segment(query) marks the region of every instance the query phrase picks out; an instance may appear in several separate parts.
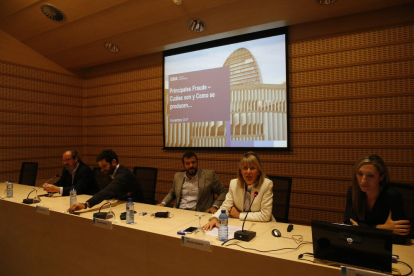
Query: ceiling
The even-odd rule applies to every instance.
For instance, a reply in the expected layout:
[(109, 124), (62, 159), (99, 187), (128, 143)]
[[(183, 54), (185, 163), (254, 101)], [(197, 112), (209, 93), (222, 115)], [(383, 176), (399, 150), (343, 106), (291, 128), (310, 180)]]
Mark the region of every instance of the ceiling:
[[(52, 0), (48, 1), (22, 0), (0, 0), (0, 28), (18, 40), (65, 69), (74, 71), (112, 62), (153, 53), (182, 46), (224, 37), (282, 26), (293, 25), (398, 5), (413, 1), (405, 0), (339, 0), (331, 5), (320, 5), (314, 0), (182, 0), (182, 5), (175, 5), (172, 0)], [(55, 6), (64, 13), (66, 19), (61, 22), (56, 22), (46, 17), (40, 10), (40, 6), (46, 3)], [(201, 33), (194, 33), (187, 28), (187, 21), (192, 18), (201, 19), (206, 23), (206, 30)], [(116, 53), (109, 52), (103, 46), (106, 41), (119, 45), (120, 52)]]

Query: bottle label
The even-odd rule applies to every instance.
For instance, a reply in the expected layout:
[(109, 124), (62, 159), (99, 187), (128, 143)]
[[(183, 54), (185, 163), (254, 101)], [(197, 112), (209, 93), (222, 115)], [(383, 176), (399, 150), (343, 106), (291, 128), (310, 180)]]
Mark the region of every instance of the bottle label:
[(226, 219), (222, 219), (220, 220), (219, 218), (219, 225), (227, 226), (228, 224), (228, 220)]
[(77, 202), (77, 198), (76, 195), (71, 195), (70, 198), (70, 205), (71, 205), (76, 202)]

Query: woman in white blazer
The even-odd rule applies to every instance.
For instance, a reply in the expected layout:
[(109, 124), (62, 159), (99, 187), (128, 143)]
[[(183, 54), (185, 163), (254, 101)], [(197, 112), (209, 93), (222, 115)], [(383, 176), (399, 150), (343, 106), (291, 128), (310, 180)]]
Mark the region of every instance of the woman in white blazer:
[(265, 174), (262, 169), (261, 163), (259, 157), (253, 152), (244, 153), (239, 165), (238, 178), (231, 180), (226, 198), (218, 211), (210, 218), (209, 223), (203, 226), (205, 230), (211, 230), (214, 226), (218, 227), (218, 217), (223, 209), (225, 210), (229, 217), (237, 218), (241, 220), (245, 219), (251, 203), (254, 197), (255, 192), (258, 192), (257, 196), (251, 206), (251, 211), (245, 220), (252, 221), (270, 221), (272, 217), (273, 191), (272, 190), (273, 184), (271, 180), (267, 179)]

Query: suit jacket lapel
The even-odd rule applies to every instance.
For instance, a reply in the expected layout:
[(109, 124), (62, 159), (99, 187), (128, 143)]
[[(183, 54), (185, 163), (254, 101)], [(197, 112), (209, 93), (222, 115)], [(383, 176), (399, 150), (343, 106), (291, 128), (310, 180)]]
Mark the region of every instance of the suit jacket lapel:
[(177, 184), (175, 188), (176, 198), (176, 207), (178, 208), (181, 198), (181, 192), (182, 186), (184, 182), (184, 177), (186, 172), (181, 172), (179, 179), (179, 183), (175, 183)]
[(199, 187), (198, 196), (198, 200), (199, 200), (205, 186), (205, 175), (203, 171), (201, 170), (199, 170), (198, 173), (198, 189)]

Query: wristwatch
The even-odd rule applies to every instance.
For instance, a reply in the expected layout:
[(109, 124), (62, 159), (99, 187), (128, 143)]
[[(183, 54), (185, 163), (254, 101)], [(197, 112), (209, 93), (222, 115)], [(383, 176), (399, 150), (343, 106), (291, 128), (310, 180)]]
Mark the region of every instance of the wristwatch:
[(85, 207), (86, 210), (88, 207), (87, 202), (83, 202), (85, 203), (82, 203)]

